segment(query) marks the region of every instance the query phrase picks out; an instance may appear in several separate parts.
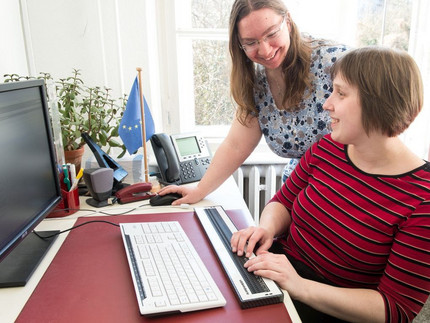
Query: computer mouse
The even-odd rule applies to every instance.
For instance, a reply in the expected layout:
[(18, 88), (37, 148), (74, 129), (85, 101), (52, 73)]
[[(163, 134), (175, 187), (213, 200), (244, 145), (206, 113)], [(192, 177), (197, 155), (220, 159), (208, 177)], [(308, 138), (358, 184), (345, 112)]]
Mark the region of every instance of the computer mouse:
[(174, 201), (182, 197), (182, 195), (178, 193), (171, 193), (163, 195), (158, 195), (158, 194), (150, 198), (150, 205), (153, 206), (158, 206), (171, 205), (173, 201)]

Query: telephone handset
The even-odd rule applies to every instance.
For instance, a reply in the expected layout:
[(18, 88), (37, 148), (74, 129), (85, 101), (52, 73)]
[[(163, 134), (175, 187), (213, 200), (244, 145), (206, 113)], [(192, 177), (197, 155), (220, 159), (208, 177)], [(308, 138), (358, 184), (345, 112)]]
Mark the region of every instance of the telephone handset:
[(150, 140), (160, 170), (161, 180), (167, 183), (182, 184), (198, 181), (201, 179), (209, 166), (211, 161), (211, 154), (204, 138), (199, 135), (194, 133), (180, 134), (169, 136), (163, 133), (153, 134)]

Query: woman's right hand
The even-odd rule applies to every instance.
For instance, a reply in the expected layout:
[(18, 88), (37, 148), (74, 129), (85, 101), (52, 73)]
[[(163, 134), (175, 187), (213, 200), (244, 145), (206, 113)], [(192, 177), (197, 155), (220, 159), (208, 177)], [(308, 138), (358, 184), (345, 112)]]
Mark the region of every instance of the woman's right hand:
[(202, 193), (200, 189), (197, 187), (182, 186), (174, 185), (168, 185), (170, 186), (163, 187), (158, 193), (159, 195), (163, 195), (171, 193), (178, 193), (182, 195), (182, 198), (179, 199), (172, 202), (172, 205), (191, 204), (196, 203), (203, 199), (205, 197)]
[(231, 243), (232, 252), (234, 252), (241, 256), (243, 255), (246, 249), (245, 257), (250, 257), (256, 246), (259, 242), (259, 246), (255, 253), (257, 255), (268, 250), (271, 246), (273, 242), (273, 236), (265, 229), (261, 227), (256, 227), (252, 226), (245, 229), (240, 230), (232, 234)]

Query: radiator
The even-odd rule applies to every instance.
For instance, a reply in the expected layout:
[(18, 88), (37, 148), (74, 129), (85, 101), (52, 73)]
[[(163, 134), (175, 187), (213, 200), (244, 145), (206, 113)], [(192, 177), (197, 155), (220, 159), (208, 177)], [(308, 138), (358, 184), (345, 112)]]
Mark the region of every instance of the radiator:
[(256, 225), (258, 225), (261, 212), (268, 201), (272, 198), (275, 193), (282, 185), (282, 171), (285, 165), (259, 165), (255, 164), (253, 165), (242, 165), (233, 175), (233, 176), (254, 220)]

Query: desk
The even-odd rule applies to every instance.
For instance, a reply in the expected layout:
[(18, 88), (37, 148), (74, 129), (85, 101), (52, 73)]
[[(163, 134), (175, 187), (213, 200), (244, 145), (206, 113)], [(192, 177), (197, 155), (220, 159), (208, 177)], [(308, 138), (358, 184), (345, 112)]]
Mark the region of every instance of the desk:
[[(215, 205), (223, 205), (226, 210), (242, 210), (246, 222), (251, 224), (252, 220), (248, 210), (236, 187), (234, 180), (230, 178), (217, 190), (202, 201), (191, 206), (188, 210), (172, 206), (164, 207), (152, 207), (146, 206), (147, 202), (143, 201), (122, 205), (115, 205), (96, 209), (112, 215), (128, 211), (131, 211), (127, 214), (179, 213), (188, 212), (193, 212), (193, 207)], [(25, 287), (11, 288), (0, 289), (0, 322), (12, 322), (16, 319), (40, 281), (65, 240), (67, 235), (62, 233), (57, 239)], [(78, 217), (82, 220), (82, 218), (90, 216), (98, 216), (107, 214), (96, 213), (82, 210), (68, 217), (46, 219), (38, 226), (37, 230), (64, 230), (72, 227)], [(286, 293), (284, 303), (293, 322), (299, 322), (300, 320), (289, 297)], [(85, 204), (86, 198), (81, 197), (81, 209), (92, 209)], [(61, 309), (53, 308), (52, 311), (61, 311)], [(258, 309), (264, 309), (264, 306)]]

